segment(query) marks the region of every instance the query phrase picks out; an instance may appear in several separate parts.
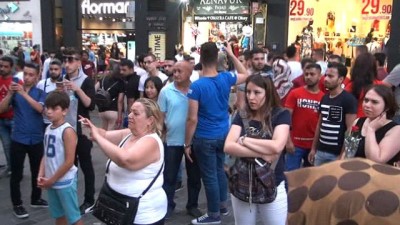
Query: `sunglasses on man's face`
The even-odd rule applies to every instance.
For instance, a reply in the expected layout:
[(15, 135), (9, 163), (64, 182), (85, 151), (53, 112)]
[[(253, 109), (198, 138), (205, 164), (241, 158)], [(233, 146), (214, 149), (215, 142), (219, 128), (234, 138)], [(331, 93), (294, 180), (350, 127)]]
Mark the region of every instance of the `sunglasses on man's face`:
[(73, 56), (64, 56), (63, 59), (64, 62), (67, 63), (65, 62), (72, 63), (74, 62), (74, 60), (78, 61), (81, 59)]

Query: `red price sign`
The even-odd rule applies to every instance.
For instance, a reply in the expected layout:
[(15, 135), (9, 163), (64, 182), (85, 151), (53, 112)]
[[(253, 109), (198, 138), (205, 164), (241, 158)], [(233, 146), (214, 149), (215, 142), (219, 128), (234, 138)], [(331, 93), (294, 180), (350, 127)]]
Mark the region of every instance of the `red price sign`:
[(312, 7), (307, 7), (305, 4), (305, 0), (291, 0), (290, 3), (290, 9), (289, 16), (292, 17), (298, 17), (296, 18), (303, 17), (312, 17), (314, 14), (314, 8)]
[(391, 14), (392, 12), (392, 5), (388, 4), (385, 4), (381, 5), (380, 2), (381, 4), (380, 0), (364, 0), (362, 1), (363, 7), (361, 13), (364, 15), (374, 14), (372, 15), (381, 14)]

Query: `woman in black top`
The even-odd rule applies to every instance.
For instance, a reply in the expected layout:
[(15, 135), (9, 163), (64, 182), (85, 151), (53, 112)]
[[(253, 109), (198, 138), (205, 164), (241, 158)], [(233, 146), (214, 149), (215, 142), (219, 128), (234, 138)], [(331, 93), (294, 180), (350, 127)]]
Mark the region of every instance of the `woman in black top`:
[(102, 129), (109, 130), (118, 129), (121, 127), (122, 119), (123, 104), (124, 94), (124, 83), (120, 77), (119, 72), (114, 72), (110, 75), (105, 75), (102, 80), (99, 80), (96, 85), (96, 90), (102, 87), (109, 92), (111, 100), (110, 106), (105, 108), (101, 107), (98, 108), (99, 112), (99, 116), (102, 121)]
[(367, 91), (363, 101), (363, 109), (366, 117), (361, 117), (353, 123), (361, 129), (361, 138), (355, 157), (364, 157), (379, 163), (386, 163), (391, 165), (400, 160), (400, 143), (398, 139), (400, 136), (400, 126), (391, 120), (395, 114), (398, 107), (391, 89), (382, 85), (374, 85)]

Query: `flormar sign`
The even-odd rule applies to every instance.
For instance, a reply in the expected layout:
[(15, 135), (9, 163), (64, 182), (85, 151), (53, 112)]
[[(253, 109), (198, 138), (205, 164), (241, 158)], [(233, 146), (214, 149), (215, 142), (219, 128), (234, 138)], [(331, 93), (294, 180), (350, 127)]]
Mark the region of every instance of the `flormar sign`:
[(82, 13), (83, 15), (88, 14), (126, 14), (128, 11), (128, 6), (129, 8), (130, 1), (110, 2), (92, 3), (91, 0), (83, 0), (82, 5), (81, 3)]

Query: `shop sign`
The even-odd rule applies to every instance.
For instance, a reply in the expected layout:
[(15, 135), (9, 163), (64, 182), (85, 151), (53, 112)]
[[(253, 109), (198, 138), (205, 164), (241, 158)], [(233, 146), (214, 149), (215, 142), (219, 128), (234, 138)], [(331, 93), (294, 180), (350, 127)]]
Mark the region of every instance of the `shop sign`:
[(314, 15), (314, 7), (313, 7), (311, 2), (310, 1), (300, 0), (290, 0), (289, 7), (289, 20), (292, 21), (300, 21), (305, 20), (307, 21), (312, 19)]
[(362, 20), (388, 20), (391, 18), (392, 10), (392, 0), (363, 0), (361, 10)]
[(81, 5), (82, 13), (83, 15), (92, 14), (97, 14), (101, 15), (110, 14), (127, 14), (128, 12), (128, 8), (131, 2), (134, 4), (134, 1), (118, 1), (112, 2), (109, 0), (110, 2), (93, 2), (90, 0), (83, 0)]
[(194, 3), (194, 14), (197, 15), (238, 15), (249, 14), (249, 0), (195, 0)]
[(166, 49), (166, 36), (164, 32), (150, 32), (149, 35), (149, 48), (152, 48), (153, 52), (157, 59), (162, 61), (165, 59)]
[(8, 20), (10, 19), (9, 16), (10, 13), (14, 13), (18, 11), (19, 10), (19, 6), (15, 3), (11, 2), (12, 3), (8, 3), (5, 7), (0, 7), (0, 16), (2, 16), (4, 20)]
[(167, 29), (167, 25), (166, 23), (167, 17), (165, 16), (146, 16), (147, 25), (149, 30), (165, 30)]
[(198, 22), (207, 21), (213, 21), (217, 22), (224, 21), (228, 22), (231, 21), (238, 21), (245, 22), (249, 21), (249, 16), (247, 15), (195, 15), (194, 18), (194, 20)]

